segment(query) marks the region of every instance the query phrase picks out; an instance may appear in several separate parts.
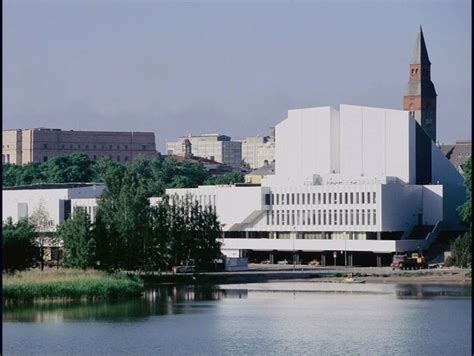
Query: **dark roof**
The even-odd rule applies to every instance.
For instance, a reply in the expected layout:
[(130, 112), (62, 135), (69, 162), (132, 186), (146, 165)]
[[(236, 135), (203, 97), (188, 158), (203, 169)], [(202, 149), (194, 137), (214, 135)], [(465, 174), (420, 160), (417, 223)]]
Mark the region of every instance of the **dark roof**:
[(263, 176), (270, 175), (274, 175), (275, 173), (275, 165), (274, 163), (270, 163), (272, 164), (265, 165), (250, 172), (246, 175), (252, 176), (259, 175)]
[(422, 29), (421, 25), (418, 33), (416, 41), (410, 64), (430, 65), (431, 63), (429, 59), (426, 46)]
[(459, 140), (453, 145), (441, 145), (440, 149), (442, 152), (457, 169), (464, 164), (471, 156), (472, 149), (472, 145), (471, 140)]
[(40, 184), (25, 185), (21, 186), (7, 187), (2, 187), (3, 190), (30, 190), (51, 189), (66, 189), (86, 187), (99, 186), (104, 186), (104, 183), (38, 183)]

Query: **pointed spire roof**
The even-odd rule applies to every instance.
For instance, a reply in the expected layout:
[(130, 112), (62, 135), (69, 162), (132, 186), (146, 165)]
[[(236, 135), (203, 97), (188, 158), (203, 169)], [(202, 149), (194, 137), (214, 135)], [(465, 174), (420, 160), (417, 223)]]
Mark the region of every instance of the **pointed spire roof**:
[(428, 55), (421, 25), (420, 26), (420, 28), (417, 37), (414, 49), (410, 63), (411, 64), (415, 64), (430, 65), (431, 63), (429, 59)]

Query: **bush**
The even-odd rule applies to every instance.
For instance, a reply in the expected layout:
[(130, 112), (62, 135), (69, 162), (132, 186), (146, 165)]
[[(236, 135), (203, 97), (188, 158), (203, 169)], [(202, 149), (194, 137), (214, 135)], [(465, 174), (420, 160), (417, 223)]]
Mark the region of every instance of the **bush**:
[(4, 268), (7, 271), (23, 270), (34, 265), (36, 251), (34, 227), (25, 220), (20, 220), (17, 224), (13, 224), (12, 220), (10, 217), (5, 225), (3, 223), (3, 235), (2, 239)]

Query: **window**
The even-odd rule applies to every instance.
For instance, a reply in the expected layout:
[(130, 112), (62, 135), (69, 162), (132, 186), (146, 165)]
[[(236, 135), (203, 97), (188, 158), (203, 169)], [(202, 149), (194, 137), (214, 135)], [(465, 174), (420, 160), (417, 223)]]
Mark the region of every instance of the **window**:
[(316, 204), (316, 193), (313, 193), (312, 196), (312, 201), (313, 205)]
[(367, 213), (367, 225), (370, 225), (371, 224), (370, 220), (371, 221), (370, 211), (368, 208)]
[(120, 145), (117, 145), (117, 149), (120, 149)]
[(376, 225), (376, 209), (374, 209), (373, 212), (373, 225)]
[(314, 210), (313, 209), (312, 214), (313, 219), (312, 221), (313, 225), (316, 225), (316, 211)]
[(370, 204), (370, 192), (367, 192), (367, 203)]
[(146, 149), (146, 145), (142, 145), (142, 150), (145, 151)]
[(120, 156), (117, 156), (117, 161), (120, 162)]
[(332, 210), (328, 210), (328, 225), (332, 225)]
[(80, 143), (78, 146), (79, 150), (81, 147)]
[(7, 163), (10, 163), (10, 154), (8, 154), (6, 155), (7, 161)]
[(291, 204), (294, 205), (295, 203), (295, 193), (292, 193), (291, 196)]
[(276, 225), (279, 225), (280, 223), (280, 212), (278, 209), (276, 212)]
[(281, 211), (281, 224), (284, 225), (285, 225), (285, 211)]
[(109, 154), (109, 159), (112, 160), (113, 159), (111, 154), (110, 156)]
[(361, 211), (361, 225), (365, 225), (365, 211), (363, 208)]
[(265, 194), (265, 203), (266, 205), (270, 205), (270, 194)]
[(85, 145), (85, 148), (88, 149), (89, 147), (89, 145)]
[(290, 205), (290, 195), (288, 192), (286, 195), (286, 199), (287, 203), (285, 204)]
[(297, 193), (296, 196), (297, 202), (296, 202), (299, 206), (300, 202), (300, 193)]
[(302, 197), (302, 203), (304, 206), (305, 202), (305, 195), (303, 192)]
[(307, 224), (310, 225), (311, 223), (311, 212), (309, 209), (307, 212)]
[(365, 200), (364, 197), (365, 197), (365, 193), (363, 192), (361, 192), (361, 203), (364, 204), (365, 204)]
[(354, 218), (353, 209), (351, 209), (350, 212), (350, 225), (354, 225)]
[(71, 143), (70, 148), (71, 149), (73, 149), (73, 145)]
[(43, 146), (44, 149), (47, 149), (48, 148), (48, 144), (46, 143), (44, 143)]
[(274, 205), (274, 194), (272, 193), (270, 193), (270, 205)]
[(340, 224), (340, 225), (344, 225), (343, 220), (343, 210), (339, 210), (339, 214), (340, 220), (339, 218)]
[(345, 192), (345, 204), (348, 204), (348, 194), (349, 193)]
[(323, 210), (323, 225), (326, 225), (326, 210)]
[(323, 204), (326, 204), (326, 193), (323, 193)]
[[(43, 158), (43, 162), (49, 161), (48, 160), (48, 156), (44, 156)], [(8, 156), (8, 155), (7, 154), (7, 156)]]
[(293, 211), (291, 212), (292, 216), (291, 221), (292, 221), (291, 224), (294, 225), (295, 225), (295, 210), (291, 210)]
[(267, 211), (266, 214), (266, 224), (269, 225), (270, 225), (270, 211)]
[(271, 225), (274, 225), (274, 214), (275, 216), (273, 209), (271, 212)]
[(359, 211), (360, 210), (356, 209), (356, 225), (359, 225)]
[(334, 225), (337, 225), (337, 210), (334, 210)]
[(125, 145), (125, 149), (128, 149), (128, 145)]
[(318, 204), (321, 204), (321, 193), (318, 193)]
[(311, 204), (310, 200), (311, 194), (309, 193), (307, 193), (307, 204)]
[(336, 193), (334, 193), (334, 204), (337, 204), (337, 198), (338, 194)]
[(93, 160), (96, 160), (97, 158), (97, 156), (95, 155), (93, 155)]
[(332, 193), (328, 193), (328, 204), (331, 204), (332, 202)]
[(304, 209), (302, 212), (302, 225), (305, 225), (306, 219), (306, 212)]
[(124, 159), (125, 162), (129, 161), (128, 160), (128, 156), (125, 156)]
[(376, 192), (373, 192), (373, 198), (372, 201), (374, 205), (376, 202)]
[(341, 191), (339, 194), (339, 200), (340, 204), (343, 204), (343, 194)]
[(64, 143), (63, 145), (62, 143), (61, 148), (64, 149), (65, 147)]
[(359, 192), (357, 192), (355, 193), (356, 197), (356, 204), (359, 204)]
[(279, 198), (280, 194), (276, 194), (276, 204), (279, 205)]
[(95, 145), (94, 143), (93, 148), (96, 149), (96, 144)]
[(348, 225), (348, 211), (346, 208), (345, 213), (345, 225)]
[(318, 210), (318, 225), (321, 225), (321, 212), (322, 211)]

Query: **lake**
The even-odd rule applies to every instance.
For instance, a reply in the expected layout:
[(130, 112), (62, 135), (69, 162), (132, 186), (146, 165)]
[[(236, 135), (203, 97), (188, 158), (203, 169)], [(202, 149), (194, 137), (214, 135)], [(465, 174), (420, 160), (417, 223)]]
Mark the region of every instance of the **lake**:
[(3, 308), (3, 355), (250, 355), (288, 355), (292, 354), (315, 355), (471, 355), (471, 286), (447, 285), (426, 285), (346, 284), (299, 282), (284, 282), (212, 286), (166, 286), (148, 288), (143, 298), (129, 301), (88, 304), (45, 305), (17, 308)]

